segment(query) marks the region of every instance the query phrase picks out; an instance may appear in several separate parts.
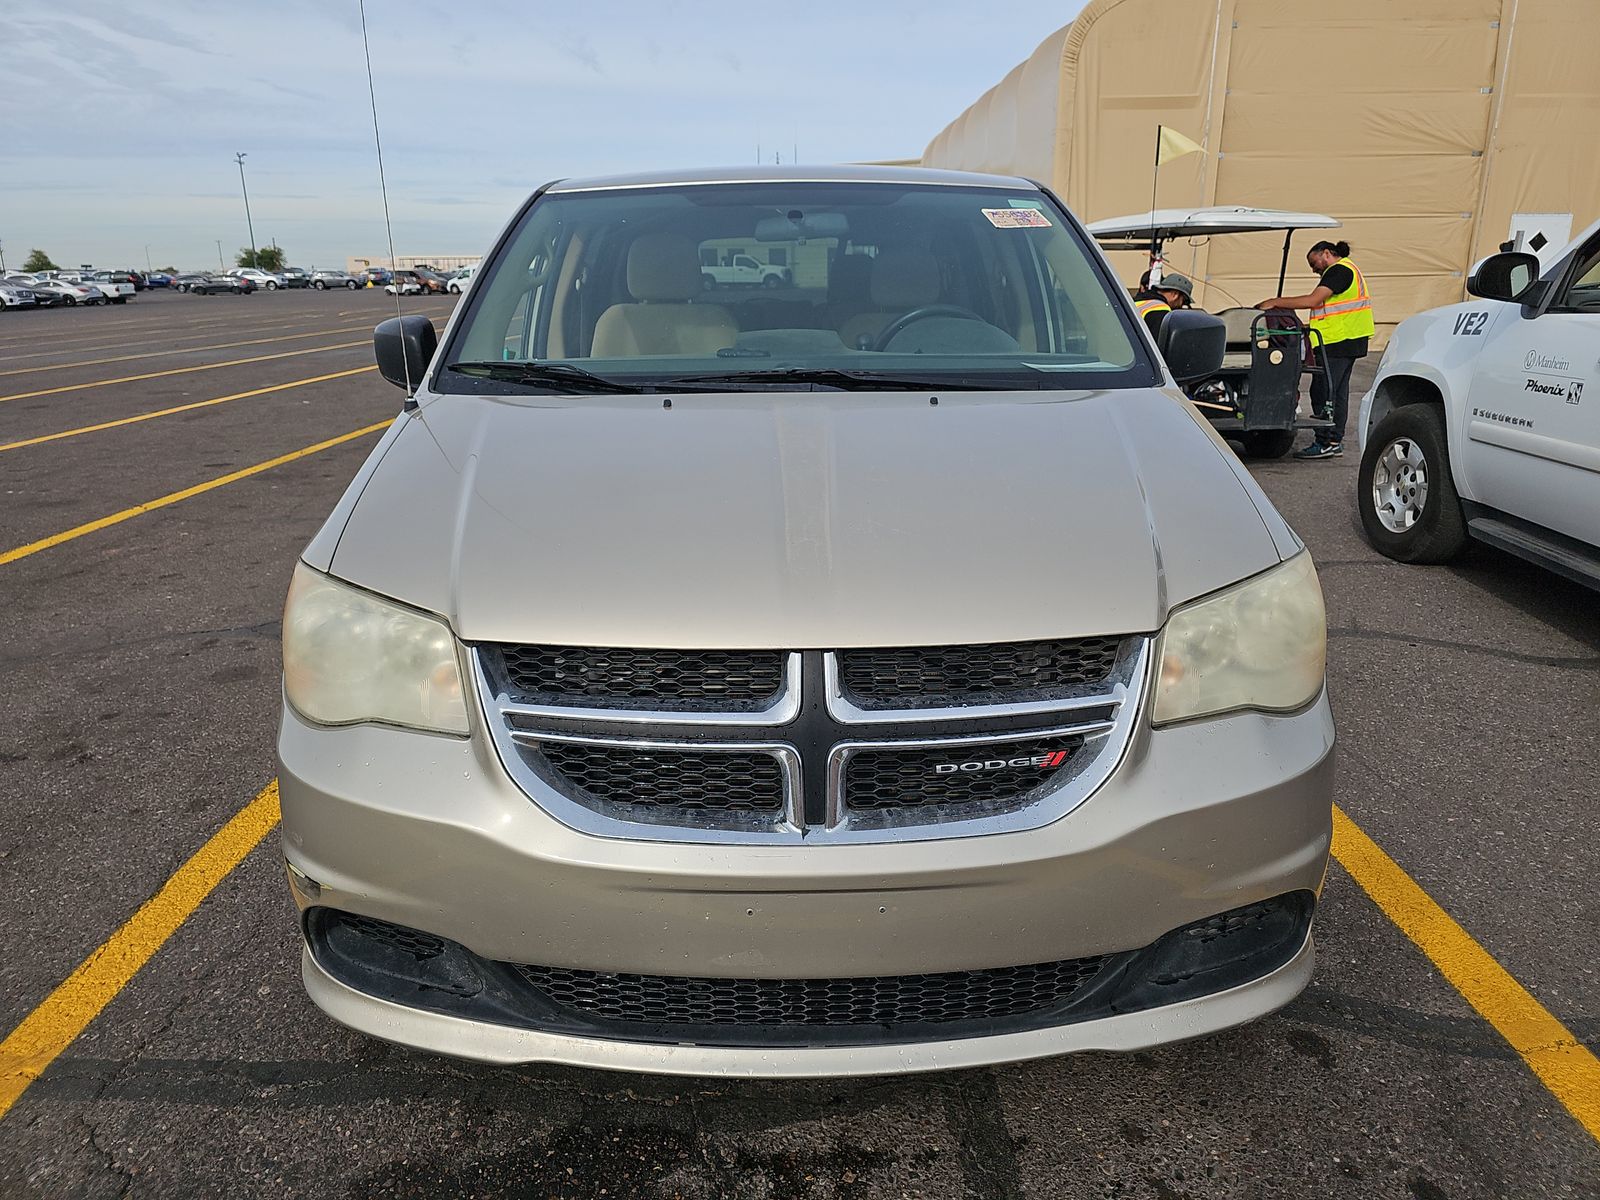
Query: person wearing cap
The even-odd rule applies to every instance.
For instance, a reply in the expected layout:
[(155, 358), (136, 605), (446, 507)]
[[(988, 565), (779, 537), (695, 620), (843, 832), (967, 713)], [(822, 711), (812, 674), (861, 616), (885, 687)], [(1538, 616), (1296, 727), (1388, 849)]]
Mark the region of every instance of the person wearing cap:
[(1144, 319), (1153, 337), (1158, 335), (1165, 317), (1171, 310), (1192, 306), (1193, 284), (1186, 276), (1174, 273), (1164, 274), (1153, 288), (1150, 283), (1150, 272), (1146, 271), (1140, 281), (1140, 289), (1133, 298), (1140, 317)]

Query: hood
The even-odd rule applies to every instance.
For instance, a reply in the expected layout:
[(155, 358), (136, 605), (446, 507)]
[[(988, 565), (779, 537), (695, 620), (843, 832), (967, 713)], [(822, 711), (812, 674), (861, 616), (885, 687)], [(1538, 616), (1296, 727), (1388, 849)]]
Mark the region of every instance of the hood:
[(1154, 631), (1172, 606), (1265, 569), (1281, 559), (1259, 497), (1189, 406), (1160, 391), (953, 393), (932, 404), (924, 393), (764, 393), (649, 397), (435, 397), (404, 422), (355, 501), (332, 558), (332, 574), (447, 617), (463, 640), (689, 648), (822, 648), (1004, 641)]

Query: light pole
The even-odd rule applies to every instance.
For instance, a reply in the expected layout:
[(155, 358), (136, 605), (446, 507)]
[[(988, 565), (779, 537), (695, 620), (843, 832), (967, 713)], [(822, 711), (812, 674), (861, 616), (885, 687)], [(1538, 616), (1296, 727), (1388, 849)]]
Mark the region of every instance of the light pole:
[(144, 248), (147, 264), (147, 275), (153, 273), (153, 269), (151, 265), (150, 254), (150, 249), (147, 243)]
[(3, 242), (0, 242), (0, 274), (4, 274), (5, 268), (3, 249)]
[(241, 180), (241, 185), (247, 217), (247, 227), (249, 231), (251, 251), (251, 266), (258, 266), (256, 249), (252, 222), (249, 208), (247, 187), (245, 181), (244, 164), (245, 152), (237, 152), (234, 160), (238, 163)]
[(219, 270), (226, 272), (225, 264), (220, 239), (217, 239), (216, 242), (219, 259)]

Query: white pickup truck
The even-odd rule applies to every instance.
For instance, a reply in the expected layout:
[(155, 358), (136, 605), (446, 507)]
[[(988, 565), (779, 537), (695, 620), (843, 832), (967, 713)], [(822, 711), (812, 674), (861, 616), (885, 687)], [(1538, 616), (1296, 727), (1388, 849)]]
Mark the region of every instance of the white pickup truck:
[(1501, 252), (1479, 263), (1467, 287), (1474, 300), (1421, 313), (1401, 323), (1388, 344), (1372, 388), (1362, 399), (1358, 423), (1362, 452), (1357, 497), (1365, 533), (1378, 551), (1404, 562), (1441, 562), (1455, 555), (1471, 537), (1600, 589), (1600, 222), (1596, 222), (1543, 269), (1534, 254)]
[(762, 263), (749, 254), (736, 254), (725, 265), (702, 265), (701, 272), (704, 285), (707, 289), (720, 285), (762, 286), (770, 288), (781, 287), (789, 281), (790, 275), (786, 267)]
[(92, 286), (100, 290), (109, 303), (124, 304), (135, 295), (136, 289), (129, 276), (124, 272), (82, 269), (74, 272), (63, 272), (60, 277), (66, 280)]

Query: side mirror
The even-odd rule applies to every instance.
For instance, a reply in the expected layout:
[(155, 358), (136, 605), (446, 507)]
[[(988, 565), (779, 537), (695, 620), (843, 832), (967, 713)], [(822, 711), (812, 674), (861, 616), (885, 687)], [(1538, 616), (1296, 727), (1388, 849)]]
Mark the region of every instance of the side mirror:
[(1483, 260), (1473, 272), (1468, 282), (1467, 290), (1470, 294), (1481, 298), (1509, 302), (1519, 302), (1539, 279), (1541, 267), (1538, 258), (1532, 254), (1521, 252), (1506, 252), (1493, 255)]
[(1157, 339), (1158, 348), (1175, 380), (1181, 384), (1212, 376), (1221, 368), (1226, 348), (1226, 325), (1220, 318), (1205, 313), (1175, 309), (1164, 317)]
[(376, 364), (383, 378), (411, 394), (422, 379), (437, 347), (437, 334), (430, 319), (419, 314), (385, 320), (376, 327), (373, 335)]

